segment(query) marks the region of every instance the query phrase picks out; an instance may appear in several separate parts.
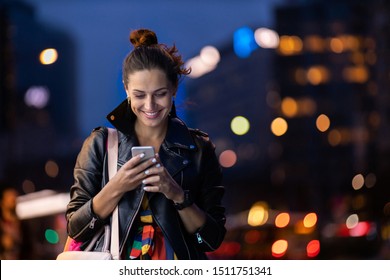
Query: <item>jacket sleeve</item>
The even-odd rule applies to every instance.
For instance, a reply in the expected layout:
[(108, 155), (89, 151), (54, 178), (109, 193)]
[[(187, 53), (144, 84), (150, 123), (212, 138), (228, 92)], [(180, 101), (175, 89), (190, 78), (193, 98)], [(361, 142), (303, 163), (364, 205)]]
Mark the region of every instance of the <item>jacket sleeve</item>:
[(103, 226), (106, 221), (102, 220), (93, 213), (92, 204), (92, 199), (101, 189), (104, 184), (105, 179), (103, 174), (108, 174), (102, 170), (105, 166), (105, 145), (107, 137), (107, 129), (103, 128), (96, 128), (84, 142), (78, 155), (74, 169), (74, 182), (70, 189), (70, 201), (67, 206), (66, 215), (68, 235), (77, 241), (85, 242), (92, 238), (95, 233)]
[(215, 152), (215, 147), (211, 141), (207, 138), (201, 137), (201, 147), (202, 151), (201, 168), (201, 174), (204, 174), (202, 181), (202, 186), (200, 196), (196, 201), (197, 205), (206, 212), (206, 222), (193, 236), (195, 244), (197, 244), (198, 249), (205, 252), (216, 250), (221, 244), (226, 234), (225, 224), (226, 222), (225, 211), (225, 207), (221, 204), (225, 189), (222, 185), (222, 170), (216, 155)]

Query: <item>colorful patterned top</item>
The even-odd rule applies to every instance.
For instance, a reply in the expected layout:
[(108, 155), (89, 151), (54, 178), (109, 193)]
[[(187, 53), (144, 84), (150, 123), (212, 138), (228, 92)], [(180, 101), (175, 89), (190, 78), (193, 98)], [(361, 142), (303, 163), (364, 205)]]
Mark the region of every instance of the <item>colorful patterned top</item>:
[(149, 206), (149, 202), (146, 195), (144, 195), (139, 215), (139, 225), (136, 234), (133, 241), (128, 243), (126, 258), (129, 259), (152, 260), (176, 260), (177, 258), (168, 240), (164, 236), (161, 230), (153, 220), (152, 214)]

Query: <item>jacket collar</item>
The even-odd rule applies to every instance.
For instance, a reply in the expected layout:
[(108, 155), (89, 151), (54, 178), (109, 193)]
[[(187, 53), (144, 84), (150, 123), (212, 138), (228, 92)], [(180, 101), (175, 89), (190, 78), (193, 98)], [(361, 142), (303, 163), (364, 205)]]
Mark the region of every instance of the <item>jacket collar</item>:
[[(168, 128), (167, 134), (165, 138), (164, 143), (168, 149), (174, 147), (187, 149), (191, 150), (195, 150), (196, 146), (194, 141), (187, 126), (181, 119), (176, 116), (176, 111), (174, 105), (169, 115)], [(121, 103), (110, 113), (107, 116), (108, 121), (118, 130), (124, 134), (128, 136), (134, 135), (134, 125), (136, 117), (134, 113), (129, 108), (127, 99), (126, 99)]]

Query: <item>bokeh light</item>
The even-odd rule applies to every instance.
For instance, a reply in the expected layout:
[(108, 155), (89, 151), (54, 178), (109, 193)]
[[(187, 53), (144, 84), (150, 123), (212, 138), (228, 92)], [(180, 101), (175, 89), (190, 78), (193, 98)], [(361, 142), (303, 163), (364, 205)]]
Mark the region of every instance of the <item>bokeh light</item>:
[(349, 66), (351, 67), (346, 67), (343, 71), (343, 76), (346, 81), (352, 83), (366, 83), (369, 78), (369, 70), (364, 66)]
[(305, 216), (303, 220), (303, 223), (304, 227), (309, 228), (314, 227), (316, 225), (317, 221), (317, 217), (316, 213), (309, 213), (306, 215)]
[(272, 252), (272, 256), (276, 257), (277, 258), (283, 257), (286, 253), (288, 248), (288, 241), (283, 239), (279, 239), (281, 240), (278, 240), (273, 243), (271, 248)]
[(236, 153), (232, 150), (224, 150), (219, 156), (219, 161), (222, 167), (229, 168), (235, 165), (237, 161), (237, 157)]
[(290, 221), (290, 215), (288, 213), (284, 212), (282, 212), (277, 215), (275, 219), (275, 226), (279, 228), (283, 228), (287, 226), (289, 226), (288, 225)]
[(271, 130), (273, 134), (277, 136), (281, 136), (285, 134), (286, 133), (288, 128), (288, 124), (287, 124), (286, 120), (280, 117), (274, 119), (271, 124)]
[(259, 28), (257, 29), (256, 29), (254, 34), (255, 40), (258, 45), (263, 48), (277, 48), (279, 44), (279, 36), (276, 31), (266, 28)]
[(248, 216), (248, 224), (251, 226), (259, 226), (263, 225), (267, 222), (269, 215), (268, 204), (264, 202), (258, 202), (253, 205), (249, 211)]
[(351, 214), (346, 220), (346, 227), (349, 229), (351, 229), (358, 225), (359, 221), (359, 218), (357, 214)]
[(252, 29), (248, 27), (242, 27), (235, 31), (233, 37), (233, 45), (234, 51), (237, 56), (241, 58), (245, 58), (249, 57), (254, 50), (258, 48), (258, 46), (256, 42), (254, 37), (254, 33)]
[(364, 236), (368, 234), (370, 230), (370, 225), (368, 222), (364, 221), (360, 222), (358, 222), (357, 225), (349, 230), (350, 236), (355, 237), (359, 237)]
[(344, 50), (344, 46), (343, 41), (339, 38), (335, 37), (330, 39), (330, 43), (329, 46), (332, 51), (336, 53), (342, 53)]
[(52, 64), (56, 62), (58, 58), (58, 53), (56, 49), (53, 48), (49, 48), (44, 50), (40, 53), (39, 58), (40, 62), (44, 65), (48, 65)]
[(328, 141), (331, 146), (336, 146), (340, 144), (342, 139), (341, 138), (341, 134), (339, 130), (338, 129), (334, 129), (330, 131), (328, 135)]
[(45, 171), (48, 176), (53, 178), (57, 177), (59, 172), (59, 168), (57, 163), (51, 160), (50, 160), (46, 162), (45, 167)]
[(22, 186), (23, 192), (27, 194), (28, 193), (34, 192), (36, 189), (35, 184), (30, 180), (26, 179), (22, 182)]
[(292, 36), (282, 35), (284, 36), (280, 36), (279, 49), (279, 50), (282, 55), (295, 55), (300, 53), (301, 52), (303, 48), (303, 44), (301, 39), (297, 36)]
[(311, 240), (306, 247), (306, 252), (308, 257), (311, 258), (316, 257), (320, 252), (320, 244), (319, 240)]
[(231, 130), (237, 135), (243, 135), (247, 133), (249, 131), (250, 127), (250, 122), (245, 117), (241, 116), (238, 116), (234, 118), (233, 119), (231, 122)]
[(324, 132), (328, 130), (330, 126), (330, 120), (328, 116), (324, 114), (322, 114), (318, 116), (316, 120), (316, 126), (319, 131)]
[(32, 87), (28, 88), (25, 94), (24, 99), (25, 104), (30, 107), (34, 107), (38, 109), (42, 109), (43, 108), (48, 104), (50, 95), (48, 88), (44, 86), (30, 86)]
[(328, 69), (327, 68), (323, 66), (317, 65), (318, 66), (313, 66), (308, 69), (307, 74), (307, 79), (309, 82), (309, 83), (313, 85), (317, 85), (322, 84), (328, 82), (330, 78), (330, 74)]
[(358, 174), (354, 176), (352, 180), (352, 186), (354, 190), (358, 190), (361, 189), (364, 185), (364, 176), (362, 174)]
[(220, 54), (217, 48), (208, 45), (202, 48), (199, 55), (187, 60), (187, 61), (185, 65), (186, 68), (191, 68), (191, 72), (188, 76), (192, 78), (198, 78), (214, 70), (217, 66), (220, 60)]
[(294, 99), (290, 97), (285, 97), (282, 101), (281, 105), (281, 109), (284, 115), (291, 118), (297, 115), (298, 109), (298, 104), (295, 99)]
[(54, 230), (50, 229), (46, 229), (45, 232), (45, 237), (47, 241), (48, 242), (52, 244), (57, 244), (59, 241), (59, 237), (58, 233)]
[(218, 50), (218, 49), (213, 46), (206, 46), (201, 49), (200, 56), (201, 60), (206, 64), (210, 65), (211, 66), (215, 66), (219, 63), (220, 59), (220, 54)]

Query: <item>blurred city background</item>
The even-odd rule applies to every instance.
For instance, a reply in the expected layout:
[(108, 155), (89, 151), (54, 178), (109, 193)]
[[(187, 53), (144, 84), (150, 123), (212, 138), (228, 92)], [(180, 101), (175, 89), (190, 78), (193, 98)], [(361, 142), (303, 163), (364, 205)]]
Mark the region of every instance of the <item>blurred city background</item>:
[[(383, 0), (361, 1), (257, 0), (139, 1), (69, 0), (0, 1), (0, 178), (2, 190), (11, 188), (11, 203), (2, 203), (2, 211), (15, 207), (20, 226), (20, 239), (2, 238), (2, 248), (20, 245), (23, 259), (54, 259), (63, 248), (66, 237), (65, 209), (73, 179), (72, 174), (75, 160), (83, 141), (96, 126), (108, 125), (105, 116), (126, 97), (121, 81), (121, 61), (131, 49), (128, 36), (132, 29), (144, 27), (155, 30), (161, 43), (175, 44), (193, 70), (191, 75), (183, 80), (179, 88), (178, 113), (189, 125), (207, 132), (216, 145), (219, 159), (224, 171), (225, 198), (228, 232), (221, 248), (208, 255), (214, 259), (390, 259), (390, 2)], [(4, 221), (0, 232), (5, 235), (8, 227)], [(12, 205), (12, 197), (16, 198), (16, 205)]]

